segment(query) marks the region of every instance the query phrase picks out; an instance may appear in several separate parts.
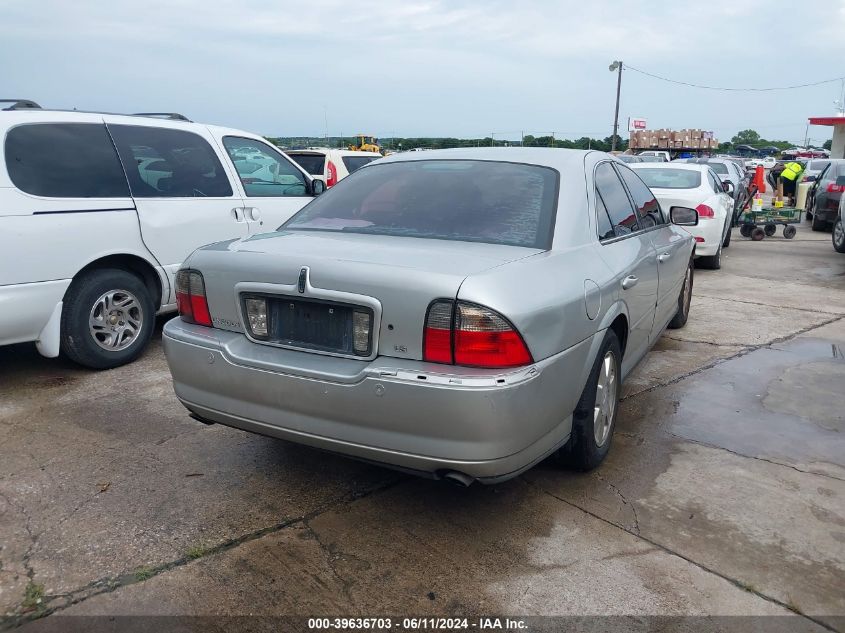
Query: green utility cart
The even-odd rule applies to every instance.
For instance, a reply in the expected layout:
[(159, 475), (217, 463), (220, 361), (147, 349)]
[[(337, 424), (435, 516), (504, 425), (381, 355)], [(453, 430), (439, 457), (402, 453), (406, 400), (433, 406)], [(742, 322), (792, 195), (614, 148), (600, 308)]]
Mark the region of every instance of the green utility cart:
[(743, 237), (750, 237), (754, 242), (775, 235), (778, 224), (783, 226), (783, 237), (790, 240), (797, 234), (796, 224), (802, 222), (803, 210), (795, 207), (764, 207), (760, 210), (755, 211), (750, 208), (743, 213), (739, 219), (740, 233)]

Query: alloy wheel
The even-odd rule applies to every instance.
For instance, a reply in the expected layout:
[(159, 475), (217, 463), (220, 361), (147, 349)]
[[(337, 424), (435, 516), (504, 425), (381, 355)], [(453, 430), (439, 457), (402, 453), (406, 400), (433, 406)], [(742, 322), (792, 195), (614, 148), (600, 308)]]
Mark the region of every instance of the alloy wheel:
[(98, 346), (108, 351), (121, 351), (132, 345), (138, 337), (141, 330), (144, 316), (141, 304), (133, 294), (125, 290), (112, 290), (101, 295), (95, 302), (91, 310), (89, 318), (89, 332)]
[(611, 428), (618, 399), (618, 383), (615, 357), (612, 351), (607, 351), (602, 361), (596, 386), (596, 393), (594, 409), (594, 437), (596, 446), (601, 447), (606, 443), (610, 435)]
[(837, 247), (837, 251), (841, 249), (845, 250), (845, 222), (841, 218), (834, 224), (833, 231), (833, 242)]

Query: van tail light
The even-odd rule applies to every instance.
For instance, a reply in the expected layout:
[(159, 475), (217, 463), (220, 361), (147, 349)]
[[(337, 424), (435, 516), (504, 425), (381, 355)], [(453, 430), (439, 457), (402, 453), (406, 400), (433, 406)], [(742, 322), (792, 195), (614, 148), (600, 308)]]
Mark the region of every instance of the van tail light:
[(829, 183), (827, 187), (827, 193), (841, 193), (845, 192), (845, 185), (839, 185), (835, 183)]
[(424, 337), (424, 360), (434, 362), (485, 368), (505, 368), (522, 366), (532, 363), (533, 359), (519, 332), (500, 314), (485, 307), (464, 302), (438, 301), (431, 305), (427, 316)]
[(696, 211), (698, 212), (700, 218), (714, 218), (715, 216), (714, 210), (709, 206), (705, 204), (701, 204), (696, 207)]
[(199, 271), (187, 269), (177, 271), (176, 277), (176, 292), (177, 306), (180, 317), (184, 321), (209, 327), (213, 327), (206, 296), (203, 276)]
[(327, 166), (327, 179), (326, 184), (327, 188), (334, 186), (338, 182), (337, 169), (333, 162), (329, 159)]

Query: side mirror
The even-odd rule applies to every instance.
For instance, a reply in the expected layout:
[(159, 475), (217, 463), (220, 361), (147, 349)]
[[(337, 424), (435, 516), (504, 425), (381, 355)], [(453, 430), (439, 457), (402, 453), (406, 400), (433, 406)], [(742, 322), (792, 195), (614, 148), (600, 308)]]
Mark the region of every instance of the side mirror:
[(722, 182), (722, 187), (724, 192), (733, 194), (734, 187), (732, 182), (728, 180), (726, 180)]
[(679, 206), (674, 206), (669, 209), (670, 221), (674, 224), (680, 226), (697, 226), (699, 222), (699, 214), (695, 209)]
[(326, 191), (326, 186), (324, 181), (318, 178), (315, 178), (310, 181), (309, 188), (309, 194), (315, 197), (321, 194)]

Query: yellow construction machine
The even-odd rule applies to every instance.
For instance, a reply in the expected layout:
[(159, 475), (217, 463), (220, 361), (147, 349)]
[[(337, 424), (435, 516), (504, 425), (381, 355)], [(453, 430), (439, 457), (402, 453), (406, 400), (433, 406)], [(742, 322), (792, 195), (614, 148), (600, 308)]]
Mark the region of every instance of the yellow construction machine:
[(364, 151), (381, 153), (381, 149), (378, 143), (378, 139), (370, 135), (358, 134), (355, 137), (356, 143), (348, 146), (348, 149), (352, 151)]

